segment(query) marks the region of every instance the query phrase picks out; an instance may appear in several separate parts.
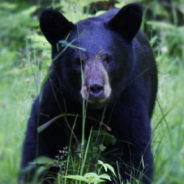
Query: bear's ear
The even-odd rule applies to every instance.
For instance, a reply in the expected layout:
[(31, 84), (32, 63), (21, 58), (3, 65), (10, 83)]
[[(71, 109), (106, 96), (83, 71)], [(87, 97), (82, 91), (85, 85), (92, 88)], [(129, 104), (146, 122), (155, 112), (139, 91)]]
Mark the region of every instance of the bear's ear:
[(40, 17), (40, 27), (42, 32), (45, 36), (48, 41), (53, 45), (57, 43), (59, 40), (64, 39), (64, 36), (70, 32), (74, 26), (74, 24), (68, 21), (62, 14), (57, 11), (51, 9), (47, 9), (43, 11)]
[(126, 40), (130, 42), (134, 37), (140, 28), (142, 19), (142, 9), (140, 5), (136, 3), (132, 3), (132, 4), (127, 5), (120, 9), (118, 13), (109, 21), (109, 25), (112, 30), (116, 31), (122, 35)]

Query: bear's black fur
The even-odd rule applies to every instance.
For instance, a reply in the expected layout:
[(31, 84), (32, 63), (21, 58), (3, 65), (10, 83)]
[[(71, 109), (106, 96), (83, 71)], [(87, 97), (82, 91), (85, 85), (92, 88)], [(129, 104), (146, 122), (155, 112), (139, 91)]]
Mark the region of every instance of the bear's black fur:
[[(83, 98), (87, 103), (87, 116), (92, 117), (98, 121), (94, 123), (90, 118), (86, 120), (86, 128), (85, 133), (87, 138), (91, 127), (98, 128), (102, 112), (106, 107), (104, 121), (111, 129), (111, 133), (116, 137), (117, 141), (112, 149), (117, 151), (110, 156), (111, 163), (118, 161), (123, 181), (128, 180), (133, 183), (132, 175), (137, 179), (142, 174), (142, 183), (147, 184), (151, 183), (153, 172), (153, 159), (151, 151), (151, 127), (150, 123), (155, 101), (157, 89), (157, 69), (152, 50), (144, 34), (140, 31), (140, 27), (142, 19), (142, 10), (138, 4), (134, 3), (126, 6), (121, 9), (113, 9), (100, 16), (87, 19), (74, 24), (70, 22), (62, 15), (58, 12), (51, 9), (45, 10), (40, 17), (40, 26), (43, 33), (52, 46), (52, 54), (53, 62), (50, 70), (50, 74), (43, 87), (41, 95), (34, 100), (23, 146), (23, 151), (21, 168), (25, 168), (31, 161), (40, 156), (45, 156), (53, 158), (58, 154), (58, 151), (68, 144), (69, 139), (74, 118), (69, 116), (58, 119), (54, 122), (41, 133), (37, 134), (37, 127), (47, 122), (60, 114), (82, 114), (82, 102)], [(81, 139), (82, 123), (79, 117), (74, 132), (77, 139)], [(81, 67), (83, 71), (84, 82), (81, 81)], [(26, 174), (21, 174), (20, 180), (24, 180)]]

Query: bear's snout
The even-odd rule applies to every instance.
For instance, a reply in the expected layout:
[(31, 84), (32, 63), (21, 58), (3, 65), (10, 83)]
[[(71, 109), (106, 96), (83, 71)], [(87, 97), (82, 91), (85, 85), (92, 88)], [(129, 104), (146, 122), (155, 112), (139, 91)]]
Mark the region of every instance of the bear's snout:
[(103, 65), (100, 61), (96, 61), (96, 60), (94, 61), (90, 61), (85, 64), (84, 71), (84, 84), (82, 85), (80, 93), (81, 93), (83, 99), (84, 99), (90, 103), (91, 104), (97, 104), (95, 105), (103, 104), (107, 101), (111, 94), (111, 87), (110, 85), (108, 73)]

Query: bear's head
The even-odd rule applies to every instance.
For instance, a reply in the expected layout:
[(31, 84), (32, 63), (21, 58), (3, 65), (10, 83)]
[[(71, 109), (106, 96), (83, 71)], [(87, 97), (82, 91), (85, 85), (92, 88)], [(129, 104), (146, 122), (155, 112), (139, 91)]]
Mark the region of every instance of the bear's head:
[(40, 26), (43, 33), (52, 46), (53, 70), (57, 75), (61, 83), (62, 87), (74, 100), (82, 102), (82, 98), (86, 100), (91, 108), (100, 108), (104, 106), (104, 104), (112, 102), (118, 97), (129, 81), (135, 65), (136, 59), (134, 53), (134, 47), (133, 41), (140, 27), (142, 18), (142, 10), (138, 4), (134, 3), (126, 6), (121, 9), (113, 9), (100, 16), (87, 19), (74, 24), (69, 21), (60, 13), (52, 9), (48, 9), (43, 12), (40, 17)]

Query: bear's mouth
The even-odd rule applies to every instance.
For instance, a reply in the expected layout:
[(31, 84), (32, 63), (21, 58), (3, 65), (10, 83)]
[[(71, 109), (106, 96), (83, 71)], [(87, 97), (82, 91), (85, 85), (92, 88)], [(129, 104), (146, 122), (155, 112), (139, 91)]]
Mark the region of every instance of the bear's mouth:
[(92, 98), (94, 99), (89, 99), (87, 100), (88, 106), (89, 108), (94, 109), (100, 109), (104, 107), (108, 100), (107, 98), (95, 98), (97, 99)]

